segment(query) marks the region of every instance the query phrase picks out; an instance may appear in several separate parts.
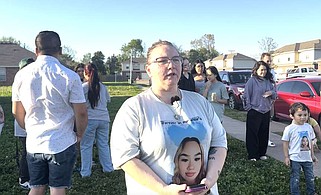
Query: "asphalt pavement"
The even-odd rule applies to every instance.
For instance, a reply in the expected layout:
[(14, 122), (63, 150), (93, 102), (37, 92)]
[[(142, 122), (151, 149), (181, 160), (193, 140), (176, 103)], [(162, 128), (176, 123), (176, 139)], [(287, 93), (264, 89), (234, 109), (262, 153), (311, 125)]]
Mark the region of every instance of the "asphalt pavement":
[[(282, 144), (281, 135), (275, 133), (278, 132), (283, 132), (284, 128), (289, 124), (282, 122), (271, 121), (270, 126), (270, 140), (275, 143), (276, 147), (268, 147), (267, 156), (273, 158), (282, 162), (284, 162), (283, 148)], [(245, 142), (246, 131), (246, 127), (245, 122), (241, 122), (241, 121), (230, 118), (231, 117), (224, 116), (223, 121), (223, 125), (227, 133), (233, 137), (240, 140)], [(319, 160), (318, 164), (314, 164), (314, 175), (320, 178), (321, 178), (321, 152), (319, 152), (314, 154)]]

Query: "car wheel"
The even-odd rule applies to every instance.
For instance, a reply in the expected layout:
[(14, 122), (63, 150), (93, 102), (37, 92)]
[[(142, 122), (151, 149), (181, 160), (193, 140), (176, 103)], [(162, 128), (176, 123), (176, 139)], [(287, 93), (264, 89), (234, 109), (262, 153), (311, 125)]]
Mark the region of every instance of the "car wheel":
[(234, 97), (232, 93), (229, 97), (228, 104), (231, 110), (232, 109), (237, 109), (236, 102)]

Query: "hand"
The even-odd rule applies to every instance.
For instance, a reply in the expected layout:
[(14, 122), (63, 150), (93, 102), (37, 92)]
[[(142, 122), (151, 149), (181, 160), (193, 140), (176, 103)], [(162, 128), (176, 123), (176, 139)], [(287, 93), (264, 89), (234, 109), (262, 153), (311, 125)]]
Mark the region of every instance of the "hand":
[(289, 157), (286, 157), (284, 163), (285, 161), (286, 166), (290, 166), (290, 161)]
[(187, 186), (186, 184), (180, 184), (182, 185), (175, 184), (171, 184), (169, 185), (168, 185), (164, 187), (162, 192), (159, 194), (170, 195), (183, 195), (186, 193), (184, 192)]
[(210, 87), (212, 84), (212, 82), (211, 81), (207, 81), (205, 85), (205, 86), (206, 89), (210, 89)]
[(318, 159), (315, 155), (312, 159), (314, 163), (318, 163)]
[(266, 91), (263, 95), (264, 98), (266, 98), (272, 95), (272, 91)]

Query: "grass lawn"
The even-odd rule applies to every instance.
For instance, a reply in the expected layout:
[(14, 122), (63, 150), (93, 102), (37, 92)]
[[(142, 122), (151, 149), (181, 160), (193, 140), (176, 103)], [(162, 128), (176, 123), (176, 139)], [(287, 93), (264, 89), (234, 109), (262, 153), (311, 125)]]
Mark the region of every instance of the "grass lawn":
[[(229, 149), (226, 163), (218, 182), (220, 195), (229, 195), (234, 194), (238, 195), (245, 194), (253, 194), (257, 195), (264, 194), (276, 194), (278, 195), (289, 194), (289, 169), (283, 163), (273, 159), (269, 159), (266, 161), (251, 162), (246, 159), (247, 156), (244, 142), (238, 140), (228, 136), (228, 145)], [(18, 185), (18, 169), (16, 163), (16, 139), (13, 135), (13, 118), (11, 114), (11, 87), (0, 87), (0, 103), (4, 109), (6, 117), (5, 125), (0, 140), (0, 146), (1, 150), (0, 157), (0, 194), (26, 194), (27, 190), (22, 190)], [(103, 173), (98, 161), (97, 150), (94, 153), (94, 161), (98, 163), (93, 168), (92, 176), (88, 178), (82, 179), (79, 174), (75, 172), (73, 176), (73, 185), (72, 189), (68, 190), (67, 194), (107, 194), (111, 195), (122, 194), (126, 194), (126, 189), (123, 171), (119, 170), (109, 173)], [(112, 97), (112, 103), (108, 105), (112, 124), (112, 122), (117, 111), (123, 102), (129, 97), (133, 96), (141, 91), (138, 87), (129, 85), (126, 83), (105, 83), (108, 87), (110, 93)], [(226, 115), (239, 120), (245, 121), (245, 116), (244, 112), (226, 109)], [(321, 194), (321, 178), (315, 179), (317, 192)], [(304, 179), (302, 175), (301, 182), (301, 189), (303, 194), (305, 188)]]

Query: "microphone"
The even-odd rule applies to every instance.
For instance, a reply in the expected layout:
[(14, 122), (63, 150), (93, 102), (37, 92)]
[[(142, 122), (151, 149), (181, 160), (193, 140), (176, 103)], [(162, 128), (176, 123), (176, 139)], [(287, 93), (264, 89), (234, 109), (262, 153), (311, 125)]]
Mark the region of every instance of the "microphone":
[(171, 104), (172, 106), (174, 102), (179, 101), (180, 101), (180, 97), (178, 96), (173, 96), (175, 97), (171, 97)]

